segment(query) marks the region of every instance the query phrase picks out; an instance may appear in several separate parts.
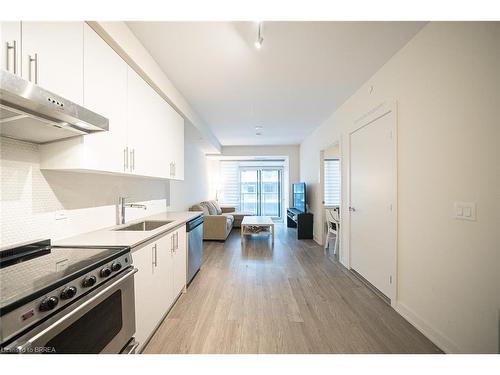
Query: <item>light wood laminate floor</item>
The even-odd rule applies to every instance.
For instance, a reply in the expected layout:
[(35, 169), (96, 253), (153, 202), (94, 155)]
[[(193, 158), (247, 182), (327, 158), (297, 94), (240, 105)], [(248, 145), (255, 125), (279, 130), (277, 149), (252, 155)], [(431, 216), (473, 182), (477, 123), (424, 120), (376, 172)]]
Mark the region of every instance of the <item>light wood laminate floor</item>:
[(294, 231), (277, 224), (274, 250), (268, 236), (257, 236), (247, 241), (245, 248), (241, 248), (239, 230), (233, 230), (226, 242), (204, 242), (204, 262), (200, 271), (184, 294), (178, 300), (145, 349), (144, 353), (437, 353), (441, 351), (338, 263), (324, 253), (323, 248), (311, 240), (296, 240)]

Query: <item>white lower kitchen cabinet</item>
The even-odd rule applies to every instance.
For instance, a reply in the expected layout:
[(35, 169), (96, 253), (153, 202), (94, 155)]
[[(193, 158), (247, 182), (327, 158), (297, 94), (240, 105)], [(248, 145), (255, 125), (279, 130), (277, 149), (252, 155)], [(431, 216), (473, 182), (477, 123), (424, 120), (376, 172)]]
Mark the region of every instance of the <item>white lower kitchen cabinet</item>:
[(136, 341), (140, 343), (140, 349), (148, 338), (150, 334), (154, 330), (161, 318), (158, 313), (156, 302), (158, 297), (156, 293), (159, 287), (156, 282), (153, 271), (154, 265), (154, 243), (143, 247), (133, 252), (132, 256), (134, 265), (138, 270), (134, 277), (135, 311), (136, 331), (135, 335)]
[(186, 285), (187, 260), (186, 233), (185, 228), (181, 228), (173, 234), (174, 247), (173, 256), (173, 293), (174, 299), (183, 291)]
[(184, 290), (186, 278), (186, 228), (182, 227), (160, 237), (156, 240), (133, 251), (132, 256), (133, 264), (138, 270), (135, 277), (135, 291), (136, 339), (139, 343), (139, 351), (143, 349), (145, 344), (165, 316), (180, 293)]

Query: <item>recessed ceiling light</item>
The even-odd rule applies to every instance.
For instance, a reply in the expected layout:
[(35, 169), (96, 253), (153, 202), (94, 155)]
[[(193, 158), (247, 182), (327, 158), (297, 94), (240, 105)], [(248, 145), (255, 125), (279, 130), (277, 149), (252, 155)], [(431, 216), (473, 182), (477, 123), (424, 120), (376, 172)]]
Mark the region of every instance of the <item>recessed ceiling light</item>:
[(261, 130), (264, 128), (261, 126), (255, 126), (255, 130)]

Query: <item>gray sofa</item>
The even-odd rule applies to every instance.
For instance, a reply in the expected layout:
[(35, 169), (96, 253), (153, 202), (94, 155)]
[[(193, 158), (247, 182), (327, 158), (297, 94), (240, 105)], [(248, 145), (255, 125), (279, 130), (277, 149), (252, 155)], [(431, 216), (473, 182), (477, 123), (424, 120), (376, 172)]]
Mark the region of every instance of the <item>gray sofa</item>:
[(231, 231), (233, 227), (239, 228), (244, 216), (248, 216), (253, 214), (238, 212), (237, 213), (234, 207), (221, 207), (217, 201), (204, 201), (190, 207), (189, 211), (202, 211), (204, 216), (204, 240), (225, 240)]

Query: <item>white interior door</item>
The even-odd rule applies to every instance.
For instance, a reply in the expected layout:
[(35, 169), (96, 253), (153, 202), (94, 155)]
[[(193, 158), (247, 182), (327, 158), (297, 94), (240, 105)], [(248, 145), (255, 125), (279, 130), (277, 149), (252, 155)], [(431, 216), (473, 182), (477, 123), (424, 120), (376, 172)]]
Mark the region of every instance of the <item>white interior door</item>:
[(350, 134), (350, 254), (351, 258), (350, 267), (357, 272), (389, 298), (394, 300), (396, 291), (395, 285), (396, 255), (396, 203), (395, 198), (396, 178), (395, 114), (391, 111)]

